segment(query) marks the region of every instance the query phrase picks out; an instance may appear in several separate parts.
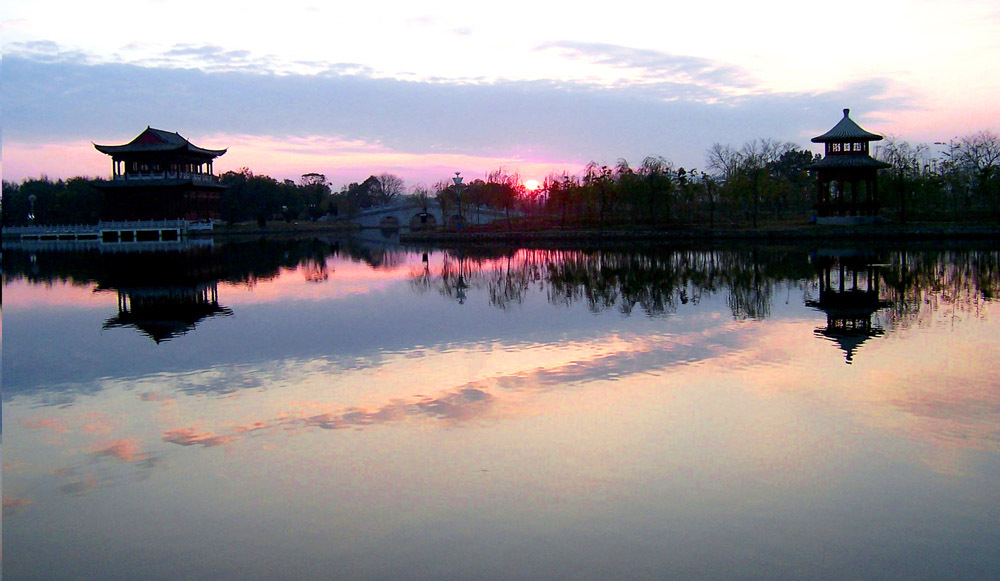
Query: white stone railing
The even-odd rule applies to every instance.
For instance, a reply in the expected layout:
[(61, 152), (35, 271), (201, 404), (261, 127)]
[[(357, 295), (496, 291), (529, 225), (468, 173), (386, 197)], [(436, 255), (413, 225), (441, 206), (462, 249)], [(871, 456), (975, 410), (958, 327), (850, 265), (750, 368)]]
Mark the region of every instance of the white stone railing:
[(60, 225), (42, 226), (38, 225), (32, 226), (10, 226), (4, 227), (4, 234), (15, 235), (56, 234), (67, 234), (90, 233), (96, 232), (98, 227), (94, 225)]
[(212, 230), (212, 222), (191, 222), (184, 220), (149, 220), (147, 221), (102, 221), (97, 224), (81, 225), (45, 225), (23, 226), (8, 226), (3, 229), (4, 235), (16, 236), (89, 234), (107, 230), (149, 230), (178, 229), (184, 231), (189, 229), (206, 230)]
[(189, 222), (185, 220), (147, 220), (145, 221), (102, 221), (98, 223), (97, 228), (101, 230), (143, 230), (166, 229), (185, 229)]

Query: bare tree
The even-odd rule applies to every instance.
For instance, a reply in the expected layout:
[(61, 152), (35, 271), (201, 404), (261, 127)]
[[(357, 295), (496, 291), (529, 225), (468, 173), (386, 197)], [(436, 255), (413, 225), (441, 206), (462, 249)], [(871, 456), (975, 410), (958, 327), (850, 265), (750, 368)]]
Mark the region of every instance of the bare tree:
[(714, 143), (709, 149), (706, 154), (707, 168), (713, 172), (716, 177), (725, 182), (735, 178), (740, 166), (741, 160), (740, 152), (727, 144)]
[(946, 155), (953, 171), (957, 173), (961, 180), (967, 184), (967, 189), (984, 204), (991, 208), (994, 214), (1000, 213), (1000, 151), (1000, 136), (988, 130), (980, 132), (960, 138), (950, 143)]
[(914, 147), (906, 141), (892, 136), (887, 136), (885, 144), (876, 148), (875, 156), (885, 162), (891, 164), (899, 197), (899, 221), (905, 224), (907, 217), (907, 207), (911, 204), (907, 203), (911, 196), (912, 182), (919, 176), (922, 158), (926, 152), (928, 146), (921, 144)]
[(756, 229), (762, 190), (770, 172), (770, 168), (779, 161), (784, 154), (795, 149), (795, 144), (788, 142), (782, 142), (772, 139), (756, 139), (745, 143), (739, 151), (728, 145), (713, 144), (707, 152), (707, 166), (724, 185), (732, 197), (741, 192), (750, 197), (753, 226)]
[(764, 180), (768, 177), (771, 166), (779, 161), (782, 155), (796, 148), (795, 144), (788, 142), (780, 142), (776, 140), (767, 138), (768, 139), (756, 139), (745, 143), (739, 154), (739, 162), (740, 170), (748, 179), (752, 201), (752, 213), (753, 227), (757, 228), (757, 224), (761, 194)]
[(418, 184), (413, 186), (411, 195), (418, 203), (424, 212), (428, 211), (430, 200), (430, 191), (424, 184)]
[(388, 172), (380, 173), (376, 178), (377, 187), (374, 193), (375, 199), (375, 203), (379, 205), (386, 205), (390, 203), (405, 191), (404, 182), (401, 178)]

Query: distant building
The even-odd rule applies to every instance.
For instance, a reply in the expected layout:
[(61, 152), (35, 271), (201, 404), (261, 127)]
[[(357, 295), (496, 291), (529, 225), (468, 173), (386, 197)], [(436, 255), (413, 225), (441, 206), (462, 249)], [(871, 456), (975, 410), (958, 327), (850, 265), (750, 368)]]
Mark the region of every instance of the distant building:
[(822, 135), (812, 138), (812, 142), (825, 144), (824, 157), (806, 168), (817, 173), (817, 220), (821, 223), (861, 223), (874, 221), (880, 207), (877, 189), (877, 173), (879, 169), (890, 168), (890, 164), (876, 160), (870, 156), (869, 147), (870, 142), (883, 140), (882, 136), (864, 130), (849, 117), (850, 109), (843, 109), (844, 116), (832, 129)]
[(177, 133), (147, 127), (144, 131), (130, 142), (123, 145), (94, 145), (97, 150), (113, 158), (113, 176), (111, 181), (93, 182), (105, 195), (103, 220), (149, 220), (172, 219), (201, 220), (220, 218), (221, 195), (225, 188), (214, 174), (213, 160), (226, 153), (226, 149), (215, 150), (198, 147)]

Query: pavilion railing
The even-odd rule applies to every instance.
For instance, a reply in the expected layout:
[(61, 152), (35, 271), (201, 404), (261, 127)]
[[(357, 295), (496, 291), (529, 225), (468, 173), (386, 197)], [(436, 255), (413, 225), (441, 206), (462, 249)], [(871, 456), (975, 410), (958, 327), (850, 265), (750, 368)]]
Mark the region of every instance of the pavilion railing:
[(114, 181), (149, 180), (170, 179), (190, 179), (198, 181), (217, 183), (220, 179), (213, 174), (189, 172), (174, 172), (166, 171), (164, 172), (128, 173), (113, 176)]

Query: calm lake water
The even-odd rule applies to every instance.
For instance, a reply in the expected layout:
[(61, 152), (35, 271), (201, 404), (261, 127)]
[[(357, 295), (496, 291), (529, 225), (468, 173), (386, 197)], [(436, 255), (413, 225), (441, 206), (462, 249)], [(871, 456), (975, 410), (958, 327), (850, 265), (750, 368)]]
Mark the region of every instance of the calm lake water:
[(420, 250), (333, 240), (271, 240), (144, 254), (5, 249), (3, 259), (3, 572), (7, 579), (548, 578), (998, 578), (1000, 566), (1000, 249), (984, 248), (743, 247), (558, 250), (501, 249)]

